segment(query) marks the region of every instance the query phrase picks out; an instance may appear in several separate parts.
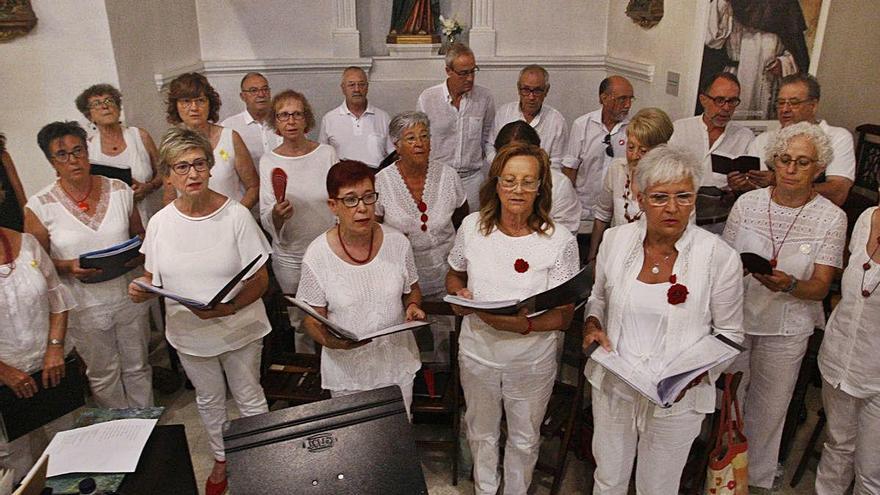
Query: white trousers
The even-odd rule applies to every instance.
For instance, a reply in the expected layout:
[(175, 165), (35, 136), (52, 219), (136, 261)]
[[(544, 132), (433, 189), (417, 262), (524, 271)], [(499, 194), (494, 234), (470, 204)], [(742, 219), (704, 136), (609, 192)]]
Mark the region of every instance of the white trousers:
[(262, 341), (258, 339), (241, 348), (211, 357), (197, 357), (180, 352), (179, 357), (189, 379), (195, 387), (197, 407), (208, 434), (210, 446), (216, 460), (221, 461), (225, 460), (225, 454), (222, 433), (224, 424), (227, 420), (226, 399), (227, 385), (243, 417), (251, 416), (268, 412), (267, 402), (259, 380), (259, 371), (262, 347)]
[(152, 382), (152, 369), (148, 362), (149, 325), (148, 320), (148, 306), (138, 305), (127, 300), (111, 309), (100, 307), (71, 312), (68, 335), (87, 367), (86, 374), (96, 402), (102, 408), (152, 407), (153, 403)]
[[(411, 418), (411, 408), (413, 393), (413, 381), (411, 378), (408, 382), (400, 384), (396, 384), (400, 389), (402, 394), (405, 408), (408, 418)], [(360, 390), (356, 389), (336, 390), (330, 390), (331, 397), (338, 397), (351, 395), (383, 387), (387, 385), (380, 385), (372, 389)]]
[[(657, 407), (641, 396), (633, 397), (633, 403), (614, 396), (611, 392), (592, 387), (592, 407), (594, 422), (592, 449), (597, 466), (594, 472), (594, 495), (627, 495), (634, 459), (638, 459), (636, 470), (636, 493), (640, 495), (678, 495), (681, 475), (692, 443), (699, 433), (705, 415), (694, 410), (671, 416), (657, 417), (653, 415)], [(607, 373), (604, 380), (616, 379)]]
[(816, 474), (816, 495), (835, 495), (844, 493), (851, 483), (855, 479), (854, 495), (880, 494), (880, 438), (880, 393), (863, 399), (854, 397), (838, 389), (823, 380), (822, 397), (827, 419), (827, 437)]
[(491, 368), (463, 355), (460, 358), (460, 377), (466, 403), (465, 421), (469, 445), (473, 456), (475, 494), (480, 495), (496, 495), (500, 482), (498, 474), (500, 424), (502, 409), (506, 416), (507, 430), (503, 467), (504, 485), (504, 494), (525, 495), (530, 485), (541, 442), (540, 429), (552, 391), (557, 370), (555, 356), (525, 368), (506, 370)]
[(743, 345), (747, 350), (738, 355), (727, 371), (729, 373), (744, 372), (738, 393), (743, 409), (744, 432), (749, 444), (749, 485), (768, 489), (772, 487), (778, 461), (778, 456), (785, 419), (797, 379), (801, 363), (807, 349), (810, 333), (790, 336), (766, 336), (746, 335)]
[(480, 209), (479, 191), (486, 177), (486, 175), (482, 169), (481, 171), (467, 172), (471, 175), (460, 175), (461, 182), (467, 199), (469, 210), (472, 214)]

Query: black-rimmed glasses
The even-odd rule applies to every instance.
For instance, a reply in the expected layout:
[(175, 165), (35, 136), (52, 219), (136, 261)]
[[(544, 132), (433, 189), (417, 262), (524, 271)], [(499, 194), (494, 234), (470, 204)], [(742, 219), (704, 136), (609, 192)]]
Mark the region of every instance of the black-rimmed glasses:
[(71, 156), (78, 159), (84, 157), (87, 153), (87, 149), (83, 146), (76, 146), (70, 151), (60, 150), (53, 154), (52, 157), (54, 160), (60, 163), (67, 163), (70, 159)]
[(356, 208), (361, 201), (366, 205), (372, 205), (376, 203), (379, 196), (379, 192), (372, 192), (360, 197), (354, 196), (348, 196), (333, 198), (340, 201), (344, 205), (349, 208)]
[(187, 175), (192, 167), (198, 172), (203, 172), (209, 169), (209, 165), (208, 160), (204, 158), (199, 158), (190, 163), (190, 162), (183, 161), (172, 164), (170, 168), (176, 175)]
[(263, 86), (265, 87), (255, 88), (244, 89), (240, 90), (244, 93), (247, 93), (252, 95), (259, 94), (271, 94), (271, 88), (268, 86)]
[(703, 95), (713, 101), (716, 106), (721, 107), (725, 105), (729, 105), (734, 108), (741, 104), (741, 99), (737, 97), (727, 98), (720, 96), (712, 96), (703, 92)]

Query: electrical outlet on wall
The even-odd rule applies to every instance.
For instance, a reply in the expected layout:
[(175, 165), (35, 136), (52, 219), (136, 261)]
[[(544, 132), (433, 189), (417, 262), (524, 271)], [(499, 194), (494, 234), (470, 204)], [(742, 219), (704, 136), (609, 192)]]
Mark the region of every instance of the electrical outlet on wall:
[(669, 71), (667, 73), (666, 89), (666, 93), (673, 96), (678, 96), (679, 92), (680, 73)]

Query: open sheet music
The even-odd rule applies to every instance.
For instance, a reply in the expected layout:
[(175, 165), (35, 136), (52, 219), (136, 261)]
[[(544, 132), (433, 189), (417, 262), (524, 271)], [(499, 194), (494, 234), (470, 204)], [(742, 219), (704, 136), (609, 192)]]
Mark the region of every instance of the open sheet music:
[(351, 341), (358, 342), (399, 332), (413, 330), (431, 325), (428, 321), (414, 321), (406, 322), (386, 328), (376, 330), (365, 335), (360, 335), (348, 329), (342, 327), (324, 317), (314, 310), (308, 303), (290, 296), (285, 296), (290, 302), (327, 327), (328, 330), (338, 338)]
[(83, 283), (96, 283), (112, 279), (122, 275), (133, 269), (135, 266), (125, 266), (130, 261), (140, 255), (139, 250), (142, 243), (140, 236), (134, 236), (131, 239), (104, 249), (88, 252), (79, 255), (79, 263), (81, 268), (93, 268), (100, 269), (101, 273), (94, 277), (84, 280)]
[(183, 296), (145, 282), (140, 279), (135, 279), (134, 283), (143, 289), (160, 295), (178, 302), (183, 305), (190, 308), (200, 310), (209, 310), (213, 308), (222, 301), (225, 296), (239, 283), (255, 264), (261, 259), (263, 255), (259, 255), (249, 263), (237, 274), (208, 302), (200, 301)]
[(593, 277), (590, 269), (586, 265), (570, 279), (555, 287), (521, 300), (516, 299), (496, 301), (478, 301), (451, 295), (444, 296), (443, 301), (452, 304), (494, 314), (509, 315), (515, 314), (522, 308), (526, 307), (530, 315), (551, 309), (561, 305), (579, 302), (587, 298), (592, 287)]
[(658, 375), (654, 376), (643, 366), (639, 366), (629, 362), (614, 351), (610, 353), (596, 343), (587, 350), (589, 357), (653, 402), (663, 408), (671, 407), (680, 392), (685, 389), (690, 382), (708, 370), (731, 359), (741, 352), (743, 348), (726, 337), (720, 335), (706, 335), (671, 361)]

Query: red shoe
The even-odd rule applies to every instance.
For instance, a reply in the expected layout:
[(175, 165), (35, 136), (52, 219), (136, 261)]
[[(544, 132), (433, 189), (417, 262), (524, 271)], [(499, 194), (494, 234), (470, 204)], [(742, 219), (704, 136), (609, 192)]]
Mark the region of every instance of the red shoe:
[[(206, 480), (205, 489), (205, 495), (222, 495), (226, 492), (228, 485), (228, 480), (225, 476), (221, 482), (212, 482), (209, 474), (209, 478)], [(225, 464), (225, 461), (215, 461), (216, 463), (220, 463)]]

